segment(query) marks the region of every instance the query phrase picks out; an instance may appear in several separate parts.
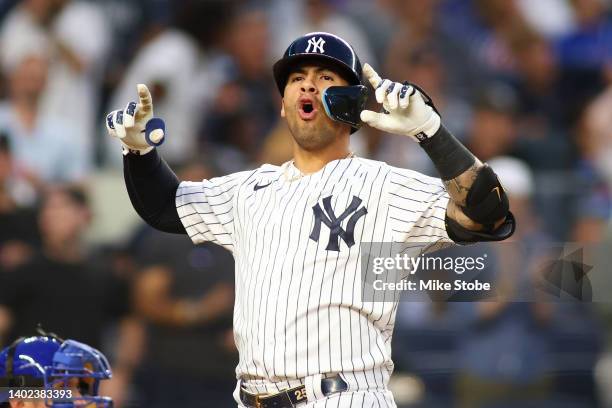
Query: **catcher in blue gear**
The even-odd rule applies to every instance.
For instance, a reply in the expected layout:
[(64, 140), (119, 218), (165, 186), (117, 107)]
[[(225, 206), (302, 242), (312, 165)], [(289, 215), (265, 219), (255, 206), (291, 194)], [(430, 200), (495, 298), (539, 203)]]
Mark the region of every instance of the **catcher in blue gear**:
[[(41, 408), (45, 407), (60, 408), (78, 408), (113, 407), (112, 400), (108, 397), (98, 396), (100, 381), (111, 378), (112, 374), (110, 366), (105, 356), (99, 351), (85, 344), (72, 340), (63, 340), (53, 335), (44, 335), (18, 339), (12, 344), (0, 352), (0, 408)], [(23, 393), (15, 399), (15, 390), (41, 390), (44, 395), (52, 398), (34, 399), (30, 398), (41, 393), (29, 395), (25, 398)]]

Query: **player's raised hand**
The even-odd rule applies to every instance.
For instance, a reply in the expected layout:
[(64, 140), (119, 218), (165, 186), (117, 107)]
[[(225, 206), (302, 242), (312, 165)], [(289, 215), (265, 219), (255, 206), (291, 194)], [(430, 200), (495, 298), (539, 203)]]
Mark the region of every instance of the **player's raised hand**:
[(116, 110), (109, 113), (106, 118), (106, 125), (109, 135), (119, 138), (123, 146), (125, 147), (124, 152), (132, 151), (144, 154), (150, 151), (154, 146), (158, 146), (163, 143), (165, 135), (165, 125), (162, 119), (153, 117), (153, 107), (152, 98), (149, 90), (145, 84), (138, 84), (137, 87), (139, 102), (129, 102), (124, 110)]
[(361, 120), (371, 126), (386, 132), (410, 136), (419, 142), (434, 135), (440, 126), (440, 117), (433, 108), (431, 104), (426, 103), (420, 91), (410, 84), (404, 84), (386, 79), (382, 79), (370, 65), (366, 63), (363, 68), (363, 73), (375, 90), (376, 101), (384, 107), (384, 112), (376, 112), (364, 110), (360, 113)]

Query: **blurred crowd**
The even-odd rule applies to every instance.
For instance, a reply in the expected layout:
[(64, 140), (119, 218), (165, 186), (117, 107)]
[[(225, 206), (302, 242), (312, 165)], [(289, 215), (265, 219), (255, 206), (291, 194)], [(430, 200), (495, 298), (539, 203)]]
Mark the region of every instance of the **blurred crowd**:
[[(0, 346), (33, 331), (39, 322), (48, 330), (99, 347), (111, 356), (115, 377), (105, 388), (117, 401), (117, 407), (232, 406), (233, 371), (237, 358), (232, 335), (233, 261), (228, 251), (210, 244), (194, 247), (187, 238), (155, 232), (136, 219), (122, 183), (120, 144), (105, 134), (104, 114), (136, 99), (136, 83), (146, 83), (152, 91), (155, 115), (164, 118), (169, 133), (161, 153), (183, 179), (195, 180), (251, 168), (263, 163), (281, 164), (291, 157), (291, 138), (280, 116), (280, 98), (273, 82), (271, 66), (294, 38), (311, 31), (329, 31), (344, 38), (384, 77), (415, 82), (432, 97), (447, 127), (481, 159), (491, 164), (508, 190), (519, 226), (514, 241), (526, 245), (569, 241), (586, 245), (603, 245), (609, 241), (610, 191), (612, 184), (612, 2), (606, 0), (93, 0), (5, 0), (0, 3)], [(400, 305), (393, 349), (397, 378), (395, 391), (401, 406), (502, 406), (560, 406), (569, 407), (612, 406), (611, 316), (605, 304), (571, 304), (491, 302), (456, 304), (406, 302)], [(429, 159), (412, 140), (363, 128), (350, 139), (355, 154), (435, 175)], [(533, 278), (530, 265), (538, 254), (523, 254), (517, 258), (500, 256), (498, 269), (512, 269), (504, 277), (517, 291)]]

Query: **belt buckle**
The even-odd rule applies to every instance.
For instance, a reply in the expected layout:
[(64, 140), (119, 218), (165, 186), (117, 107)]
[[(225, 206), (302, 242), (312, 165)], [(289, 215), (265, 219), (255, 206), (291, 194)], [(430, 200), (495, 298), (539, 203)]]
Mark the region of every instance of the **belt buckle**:
[(263, 402), (260, 400), (265, 397), (269, 395), (267, 394), (257, 394), (255, 400), (255, 407), (253, 408), (263, 408)]

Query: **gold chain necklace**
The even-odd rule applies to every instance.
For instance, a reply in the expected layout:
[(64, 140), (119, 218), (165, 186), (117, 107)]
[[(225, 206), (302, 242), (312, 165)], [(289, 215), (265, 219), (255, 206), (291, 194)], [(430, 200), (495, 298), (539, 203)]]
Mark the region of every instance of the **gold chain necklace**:
[[(300, 179), (312, 173), (304, 173), (297, 169), (294, 164), (294, 160), (292, 158), (292, 160), (288, 162), (283, 171), (283, 177), (285, 181), (290, 182)], [(290, 166), (293, 166), (299, 173), (298, 175), (291, 177), (287, 176), (287, 171)], [(354, 158), (355, 156), (354, 152), (349, 152), (349, 154), (341, 159), (342, 160), (343, 159)]]

